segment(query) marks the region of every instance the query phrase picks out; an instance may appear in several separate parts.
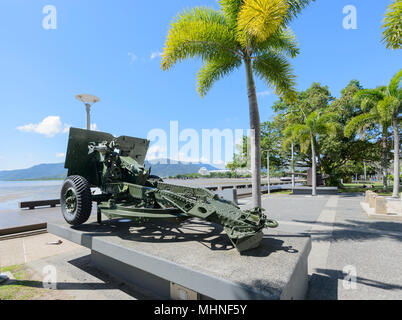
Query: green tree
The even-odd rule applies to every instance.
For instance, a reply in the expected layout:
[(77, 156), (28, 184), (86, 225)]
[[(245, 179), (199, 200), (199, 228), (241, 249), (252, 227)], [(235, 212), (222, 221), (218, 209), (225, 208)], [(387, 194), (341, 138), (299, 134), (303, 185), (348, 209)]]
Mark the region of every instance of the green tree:
[[(322, 172), (329, 175), (327, 182), (330, 185), (341, 186), (341, 178), (346, 181), (361, 169), (364, 161), (367, 164), (375, 162), (380, 158), (378, 151), (378, 145), (372, 141), (377, 141), (379, 134), (377, 130), (371, 130), (366, 132), (365, 139), (356, 139), (355, 135), (349, 137), (345, 135), (344, 130), (339, 130), (336, 135), (325, 135), (320, 137), (319, 145), (322, 156), (322, 162), (321, 166)], [(351, 119), (363, 113), (361, 109), (361, 104), (353, 99), (354, 95), (358, 92), (363, 89), (358, 80), (352, 80), (341, 92), (341, 96), (330, 104), (327, 109), (330, 112), (335, 112), (338, 116), (337, 121), (343, 129)]]
[[(382, 129), (382, 154), (383, 182), (384, 190), (387, 190), (387, 170), (388, 166), (387, 155), (388, 147), (387, 142), (389, 134), (388, 130), (392, 126), (393, 130), (394, 146), (394, 176), (399, 177), (400, 173), (400, 128), (400, 119), (399, 115), (402, 110), (402, 91), (400, 87), (400, 83), (402, 75), (402, 68), (391, 80), (388, 86), (379, 87), (375, 89), (370, 89), (359, 91), (355, 96), (356, 99), (361, 101), (363, 108), (369, 111), (354, 118), (350, 121), (345, 129), (346, 135), (350, 135), (359, 130), (363, 131), (373, 125), (378, 124)], [(393, 190), (393, 197), (399, 197), (399, 179), (394, 179)]]
[(388, 6), (385, 16), (382, 28), (384, 29), (383, 34), (383, 41), (388, 49), (400, 49), (402, 45), (402, 0), (396, 0)]
[[(278, 114), (276, 119), (282, 121), (282, 127), (284, 131), (286, 127), (296, 124), (304, 123), (309, 114), (318, 110), (325, 110), (328, 106), (329, 102), (333, 100), (330, 90), (327, 86), (323, 86), (319, 83), (313, 83), (307, 90), (298, 93), (296, 101), (291, 103), (288, 103), (282, 100), (274, 104), (273, 108)], [(310, 153), (304, 153), (309, 151), (308, 149), (300, 148), (300, 153), (298, 158), (304, 158), (305, 162), (311, 164), (312, 166)], [(318, 159), (317, 166), (321, 169), (321, 154), (317, 139), (314, 136), (314, 145)], [(290, 146), (286, 146), (287, 150)], [(291, 144), (291, 141), (287, 141)]]
[(197, 76), (197, 91), (203, 97), (216, 81), (244, 64), (246, 73), (250, 120), (251, 138), (251, 158), (253, 205), (261, 208), (261, 174), (260, 121), (254, 76), (261, 78), (281, 96), (288, 100), (295, 99), (295, 76), (287, 58), (297, 56), (299, 50), (293, 34), (288, 25), (311, 0), (220, 0), (221, 10), (218, 11), (202, 7), (184, 11), (178, 15), (170, 27), (162, 57), (161, 68), (167, 70), (177, 63), (188, 58), (201, 58), (204, 63)]
[(305, 151), (310, 147), (311, 149), (312, 175), (312, 195), (316, 196), (316, 160), (317, 156), (316, 147), (316, 142), (319, 136), (322, 135), (335, 134), (339, 129), (339, 125), (337, 121), (337, 114), (333, 112), (326, 112), (323, 110), (317, 110), (313, 111), (308, 114), (302, 109), (304, 120), (302, 123), (296, 123), (292, 124), (285, 129), (284, 134), (289, 139), (285, 141), (284, 146), (287, 147), (291, 141), (300, 141), (301, 149)]
[(362, 139), (368, 130), (372, 130), (374, 127), (378, 127), (381, 134), (381, 162), (383, 186), (385, 192), (387, 189), (388, 161), (388, 148), (389, 128), (391, 124), (388, 118), (382, 116), (378, 109), (378, 104), (382, 97), (382, 91), (384, 91), (384, 87), (380, 88), (374, 89), (365, 89), (356, 93), (354, 100), (360, 102), (363, 113), (360, 114), (352, 118), (347, 124), (344, 131), (346, 137), (351, 137), (357, 133)]

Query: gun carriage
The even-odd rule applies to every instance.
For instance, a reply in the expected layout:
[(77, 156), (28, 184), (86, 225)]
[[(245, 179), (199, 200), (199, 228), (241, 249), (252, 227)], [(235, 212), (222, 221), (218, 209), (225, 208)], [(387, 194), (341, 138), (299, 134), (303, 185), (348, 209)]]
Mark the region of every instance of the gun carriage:
[[(69, 138), (65, 166), (68, 170), (68, 176), (63, 184), (61, 192), (61, 210), (66, 221), (73, 226), (81, 225), (89, 219), (92, 209), (92, 202), (98, 202), (98, 218), (101, 213), (111, 219), (128, 219), (139, 222), (149, 220), (166, 219), (175, 221), (179, 223), (194, 217), (222, 225), (228, 237), (240, 253), (258, 246), (262, 240), (264, 227), (274, 228), (278, 226), (277, 222), (266, 217), (262, 208), (242, 211), (235, 203), (222, 199), (207, 189), (176, 185), (166, 183), (160, 178), (151, 174), (151, 169), (147, 170), (144, 163), (149, 144), (149, 140), (125, 136), (115, 137), (108, 133), (71, 128)], [(100, 195), (91, 193), (91, 187), (101, 189)]]

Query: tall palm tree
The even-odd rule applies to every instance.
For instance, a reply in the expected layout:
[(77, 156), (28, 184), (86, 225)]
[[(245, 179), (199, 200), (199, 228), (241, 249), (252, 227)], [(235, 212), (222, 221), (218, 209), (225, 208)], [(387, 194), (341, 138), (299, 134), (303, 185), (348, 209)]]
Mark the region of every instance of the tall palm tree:
[(316, 197), (316, 187), (317, 189), (316, 180), (316, 160), (317, 156), (316, 151), (316, 145), (319, 135), (335, 134), (340, 128), (340, 126), (336, 120), (338, 115), (334, 112), (325, 112), (322, 110), (311, 111), (310, 115), (303, 112), (304, 118), (303, 123), (293, 123), (286, 127), (284, 134), (287, 138), (284, 143), (284, 147), (288, 147), (289, 143), (293, 141), (300, 141), (301, 151), (306, 152), (309, 146), (311, 149), (312, 175), (312, 195)]
[(221, 10), (217, 11), (213, 9), (202, 7), (186, 10), (179, 14), (170, 26), (162, 56), (161, 68), (167, 70), (177, 63), (188, 58), (201, 58), (203, 65), (197, 76), (197, 90), (201, 97), (205, 95), (216, 81), (238, 68), (244, 65), (246, 73), (251, 135), (251, 158), (253, 207), (261, 207), (261, 178), (260, 121), (254, 76), (258, 76), (274, 89), (276, 93), (286, 99), (291, 100), (295, 98), (295, 77), (287, 58), (297, 56), (299, 50), (292, 31), (287, 27), (290, 21), (296, 17), (304, 7), (314, 0), (220, 0)]
[(396, 0), (388, 6), (386, 14), (384, 19), (384, 23), (382, 27), (384, 29), (383, 34), (383, 41), (388, 49), (400, 49), (402, 46), (402, 0)]
[(357, 133), (362, 136), (367, 130), (377, 126), (381, 133), (381, 143), (382, 151), (381, 162), (383, 186), (384, 191), (387, 191), (387, 186), (388, 164), (387, 160), (388, 152), (388, 145), (387, 143), (389, 135), (388, 131), (391, 124), (387, 118), (382, 117), (378, 110), (378, 103), (381, 99), (382, 93), (385, 89), (383, 86), (375, 89), (367, 89), (357, 92), (354, 97), (355, 101), (360, 103), (363, 113), (353, 118), (346, 124), (344, 133), (347, 138)]
[(399, 197), (400, 173), (400, 133), (399, 124), (400, 120), (399, 115), (402, 110), (402, 88), (401, 90), (400, 85), (402, 74), (402, 69), (394, 75), (389, 84), (382, 93), (382, 98), (378, 104), (378, 110), (382, 117), (387, 119), (392, 125), (393, 130), (394, 146), (394, 172), (393, 193), (392, 197), (397, 198)]
[(402, 74), (402, 69), (394, 75), (388, 86), (385, 86), (374, 89), (368, 89), (357, 92), (354, 98), (361, 101), (363, 110), (366, 110), (366, 112), (352, 119), (345, 128), (345, 135), (349, 136), (358, 131), (362, 132), (371, 125), (377, 124), (381, 127), (382, 133), (382, 160), (383, 182), (384, 191), (387, 189), (387, 171), (388, 167), (387, 160), (387, 143), (389, 126), (393, 128), (394, 146), (394, 172), (393, 197), (399, 197), (400, 155), (400, 130), (399, 125), (400, 119), (399, 115), (402, 110), (402, 91), (400, 85)]

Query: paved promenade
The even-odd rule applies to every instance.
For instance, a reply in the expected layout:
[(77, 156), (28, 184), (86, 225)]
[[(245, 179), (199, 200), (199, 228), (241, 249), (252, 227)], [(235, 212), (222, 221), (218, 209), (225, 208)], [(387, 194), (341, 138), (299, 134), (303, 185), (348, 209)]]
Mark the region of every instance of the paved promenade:
[[(310, 289), (308, 299), (402, 299), (402, 272), (400, 266), (402, 259), (402, 222), (369, 220), (360, 207), (360, 203), (363, 199), (363, 195), (311, 196), (297, 196), (272, 194), (272, 196), (263, 195), (263, 205), (268, 215), (279, 221), (280, 225), (277, 229), (270, 229), (269, 232), (283, 236), (311, 235), (313, 242), (312, 250), (309, 259)], [(1, 242), (1, 256), (10, 258), (1, 265), (26, 263), (40, 271), (44, 263), (59, 265), (62, 269), (66, 259), (65, 254), (72, 254), (75, 246), (65, 241), (60, 247), (46, 246), (47, 242), (54, 239), (45, 234), (22, 240), (6, 240)], [(74, 282), (68, 289), (74, 291), (74, 298), (91, 298), (92, 291), (95, 298), (106, 298), (107, 285), (93, 285), (101, 291), (93, 291), (91, 286), (85, 285), (85, 272), (92, 272), (85, 250), (79, 249), (74, 255), (73, 261), (84, 261), (85, 268), (69, 264), (63, 272), (63, 281)], [(251, 208), (250, 198), (240, 199), (242, 208)], [(110, 298), (123, 296), (130, 298), (117, 290)], [(41, 246), (42, 250), (35, 250), (34, 242)], [(61, 210), (57, 208), (45, 210)], [(141, 298), (137, 293), (134, 297)], [(346, 280), (351, 278), (352, 282)]]
[[(310, 234), (312, 238), (312, 249), (309, 259), (310, 286), (309, 299), (337, 299), (341, 300), (360, 299), (402, 299), (402, 270), (400, 266), (402, 259), (402, 222), (369, 220), (359, 206), (364, 196), (358, 195), (319, 196), (313, 198), (309, 196), (278, 196), (264, 197), (263, 205), (270, 217), (278, 220), (281, 226), (275, 231), (279, 234), (285, 233)], [(245, 202), (245, 207), (250, 207), (250, 203)], [(348, 278), (356, 282), (346, 281)]]

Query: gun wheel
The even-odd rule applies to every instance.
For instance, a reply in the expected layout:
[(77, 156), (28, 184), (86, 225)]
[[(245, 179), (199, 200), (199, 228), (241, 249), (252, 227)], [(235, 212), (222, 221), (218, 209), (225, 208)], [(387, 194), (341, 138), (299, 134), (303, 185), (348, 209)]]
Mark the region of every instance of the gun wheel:
[(64, 182), (61, 191), (61, 195), (60, 200), (62, 213), (65, 220), (70, 224), (76, 226), (85, 223), (89, 219), (92, 209), (92, 204), (91, 193), (89, 184), (87, 180), (81, 176), (69, 176)]

